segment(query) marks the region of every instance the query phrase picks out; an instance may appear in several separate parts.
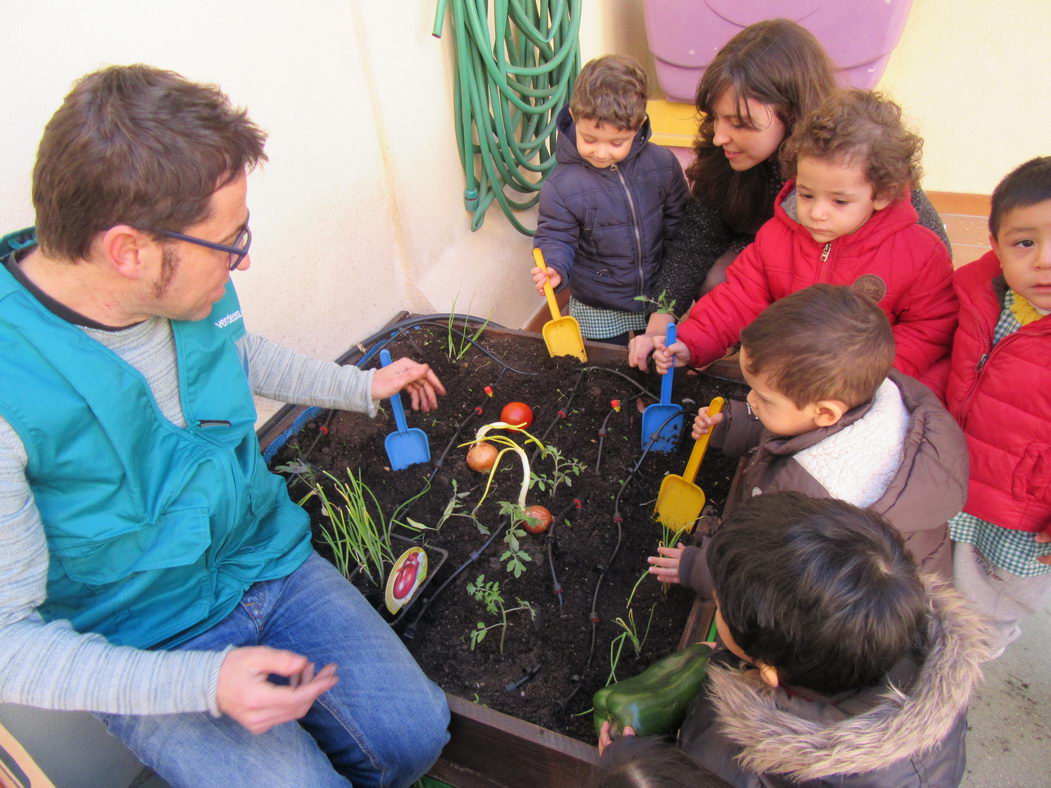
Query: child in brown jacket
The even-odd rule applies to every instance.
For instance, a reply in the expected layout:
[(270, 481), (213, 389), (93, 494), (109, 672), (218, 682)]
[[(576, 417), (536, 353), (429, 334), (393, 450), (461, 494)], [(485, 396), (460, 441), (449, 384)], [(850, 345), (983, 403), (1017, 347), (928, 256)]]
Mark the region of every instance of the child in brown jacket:
[[(712, 443), (731, 455), (748, 455), (741, 487), (744, 499), (777, 491), (798, 491), (813, 497), (841, 499), (884, 515), (905, 538), (906, 546), (921, 569), (950, 575), (950, 545), (945, 524), (965, 500), (968, 470), (966, 444), (960, 429), (929, 388), (892, 368), (895, 356), (894, 339), (886, 316), (870, 299), (845, 286), (814, 285), (773, 303), (741, 333), (740, 363), (744, 377), (751, 389), (746, 402), (731, 402), (723, 414), (709, 417), (703, 408), (692, 427), (695, 438), (716, 427)], [(688, 582), (692, 570), (703, 566), (697, 547), (670, 547), (651, 559), (651, 573), (668, 582)]]

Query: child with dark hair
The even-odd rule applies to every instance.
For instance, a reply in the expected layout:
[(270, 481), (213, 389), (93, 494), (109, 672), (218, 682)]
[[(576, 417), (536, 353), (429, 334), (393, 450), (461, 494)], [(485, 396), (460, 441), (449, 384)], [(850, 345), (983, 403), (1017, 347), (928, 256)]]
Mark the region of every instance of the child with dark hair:
[[(951, 557), (946, 522), (964, 501), (967, 481), (967, 455), (961, 430), (928, 387), (893, 369), (895, 341), (885, 314), (868, 298), (844, 286), (813, 285), (769, 305), (741, 334), (740, 368), (751, 389), (746, 403), (731, 401), (723, 413), (710, 418), (703, 408), (693, 426), (695, 439), (718, 425), (711, 442), (732, 456), (748, 456), (740, 488), (745, 499), (773, 492), (790, 490), (873, 508), (901, 532), (914, 559), (923, 569), (949, 575)], [(698, 547), (659, 547), (660, 556), (651, 558), (651, 572), (667, 582), (689, 582), (693, 572), (704, 572)]]
[(1019, 621), (1051, 602), (1051, 401), (1051, 239), (1051, 156), (1029, 160), (1005, 177), (993, 192), (989, 221), (991, 252), (956, 272), (954, 281), (961, 307), (948, 374), (947, 403), (966, 433), (971, 462), (970, 490), (963, 511), (949, 521), (954, 542), (954, 581), (973, 604), (992, 619), (998, 631), (998, 654), (1020, 634)]
[(654, 357), (659, 373), (671, 364), (704, 366), (721, 357), (738, 339), (741, 330), (769, 304), (810, 284), (821, 283), (848, 285), (876, 301), (891, 323), (896, 344), (895, 367), (908, 375), (921, 376), (930, 365), (946, 354), (955, 324), (957, 306), (951, 283), (952, 267), (947, 250), (936, 234), (916, 222), (916, 213), (909, 200), (910, 187), (918, 182), (921, 139), (903, 128), (899, 106), (869, 91), (852, 90), (835, 93), (797, 125), (782, 149), (780, 158), (790, 179), (779, 194), (774, 217), (761, 227), (754, 242), (727, 269), (727, 281), (700, 299), (679, 326), (677, 343), (666, 349), (658, 338)]
[(714, 582), (719, 636), (728, 649), (710, 662), (706, 691), (696, 698), (679, 733), (679, 746), (701, 764), (736, 786), (957, 786), (963, 776), (967, 705), (987, 652), (986, 633), (981, 618), (970, 611), (956, 592), (934, 577), (919, 575), (899, 536), (879, 514), (841, 501), (813, 499), (792, 491), (759, 496), (735, 509), (712, 537), (706, 563)]
[(577, 77), (570, 103), (558, 116), (557, 166), (540, 189), (538, 225), (534, 245), (543, 252), (548, 271), (533, 268), (531, 272), (537, 291), (542, 294), (545, 281), (570, 289), (569, 313), (579, 322), (584, 337), (627, 345), (629, 331), (640, 331), (646, 327), (646, 298), (651, 298), (665, 243), (677, 224), (689, 195), (682, 169), (672, 151), (649, 142), (651, 132), (646, 113), (647, 78), (640, 64), (627, 56), (608, 55), (588, 62)]

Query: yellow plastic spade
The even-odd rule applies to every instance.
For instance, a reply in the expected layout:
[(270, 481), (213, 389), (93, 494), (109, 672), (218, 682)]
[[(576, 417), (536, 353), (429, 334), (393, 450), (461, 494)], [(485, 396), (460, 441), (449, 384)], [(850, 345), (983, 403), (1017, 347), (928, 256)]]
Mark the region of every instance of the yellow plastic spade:
[[(576, 357), (582, 362), (587, 362), (587, 357), (581, 332), (578, 322), (572, 316), (561, 316), (549, 279), (544, 282), (544, 291), (553, 319), (546, 322), (541, 329), (550, 357), (570, 355)], [(547, 269), (541, 250), (534, 247), (533, 254), (536, 266), (546, 273)]]
[[(665, 526), (676, 531), (691, 530), (702, 510), (706, 499), (704, 492), (694, 481), (708, 446), (711, 433), (710, 431), (696, 440), (690, 455), (683, 475), (668, 474), (663, 479), (656, 502), (655, 515), (658, 521)], [(722, 397), (715, 397), (708, 407), (708, 415), (714, 415), (722, 411), (725, 401)]]

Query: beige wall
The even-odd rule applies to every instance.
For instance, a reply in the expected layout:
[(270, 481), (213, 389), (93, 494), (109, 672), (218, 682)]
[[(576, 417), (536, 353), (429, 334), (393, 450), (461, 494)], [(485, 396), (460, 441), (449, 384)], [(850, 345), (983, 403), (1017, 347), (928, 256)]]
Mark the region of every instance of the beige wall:
[[(453, 41), (430, 36), (435, 4), (429, 0), (222, 0), (94, 0), (5, 0), (5, 45), (0, 51), (0, 101), (6, 112), (0, 151), (0, 211), (4, 231), (33, 223), (28, 180), (39, 133), (75, 77), (105, 64), (142, 61), (174, 69), (193, 79), (217, 82), (269, 132), (270, 163), (251, 176), (250, 199), (255, 237), (252, 270), (236, 277), (251, 329), (321, 358), (333, 358), (402, 309), (435, 313), (455, 306), (517, 328), (542, 304), (527, 282), (530, 240), (514, 231), (494, 206), (481, 230), (472, 234), (462, 203), (463, 177), (456, 152), (452, 112)], [(964, 1), (916, 0), (905, 36), (881, 85), (902, 102), (927, 140), (927, 189), (988, 193), (1002, 173), (1028, 157), (1045, 152), (1049, 113), (1046, 85), (1051, 69), (1051, 4), (1043, 0)], [(611, 51), (632, 54), (649, 66), (640, 0), (583, 0), (582, 60)]]
[(1042, 0), (915, 0), (902, 38), (878, 87), (899, 101), (925, 140), (926, 190), (988, 194), (1008, 171), (1032, 157), (1051, 154), (1051, 1)]

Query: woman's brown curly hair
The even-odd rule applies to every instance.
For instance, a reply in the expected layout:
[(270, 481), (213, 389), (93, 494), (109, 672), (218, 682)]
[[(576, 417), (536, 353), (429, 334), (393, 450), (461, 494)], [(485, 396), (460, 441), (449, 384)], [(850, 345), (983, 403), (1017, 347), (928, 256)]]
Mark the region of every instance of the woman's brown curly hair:
[(786, 177), (795, 177), (799, 159), (806, 157), (848, 163), (861, 163), (866, 179), (872, 185), (874, 196), (892, 200), (900, 199), (905, 195), (907, 187), (918, 184), (922, 171), (920, 164), (923, 140), (903, 126), (901, 107), (881, 94), (859, 89), (834, 92), (815, 110), (797, 123), (790, 138), (783, 144), (780, 155)]

